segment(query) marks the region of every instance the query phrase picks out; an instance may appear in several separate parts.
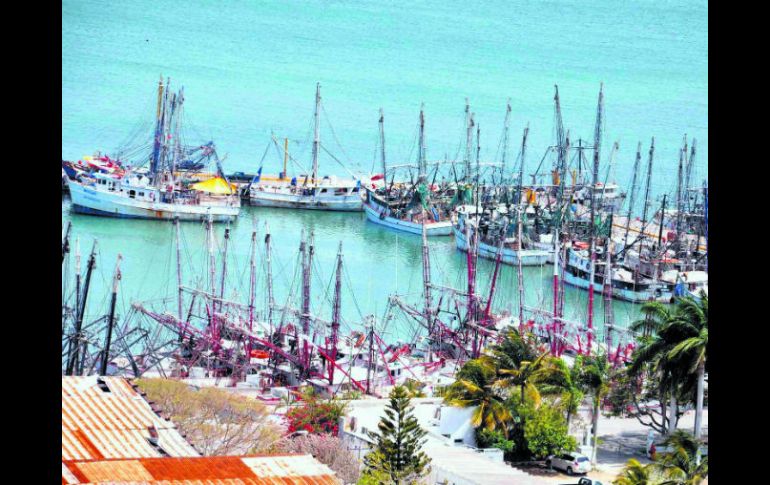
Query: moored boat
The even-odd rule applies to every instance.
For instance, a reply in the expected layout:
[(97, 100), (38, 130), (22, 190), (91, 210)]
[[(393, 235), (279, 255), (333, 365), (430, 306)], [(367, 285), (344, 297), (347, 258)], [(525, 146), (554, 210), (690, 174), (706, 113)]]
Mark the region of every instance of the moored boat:
[[(145, 176), (140, 169), (124, 168), (108, 157), (89, 158), (90, 174), (80, 173), (76, 179), (70, 178), (69, 183), (73, 211), (80, 213), (113, 217), (167, 220), (177, 218), (181, 220), (205, 220), (210, 217), (214, 221), (221, 222), (234, 220), (240, 210), (240, 200), (234, 187), (222, 176), (221, 163), (211, 142), (191, 149), (181, 146), (179, 132), (182, 106), (184, 99), (182, 90), (173, 94), (169, 89), (169, 79), (164, 87), (162, 78), (158, 90), (158, 104), (154, 146), (150, 158), (150, 168)], [(203, 158), (214, 158), (217, 163), (217, 176), (201, 182), (191, 184), (183, 182), (175, 172), (186, 156), (200, 151)]]
[(258, 175), (251, 185), (249, 191), (250, 203), (255, 206), (340, 211), (362, 211), (362, 205), (359, 180), (346, 179), (330, 176), (318, 179), (318, 158), (320, 146), (320, 83), (317, 84), (315, 103), (312, 173), (309, 177), (305, 175), (300, 185), (298, 177), (293, 177), (289, 183), (284, 182), (286, 176), (285, 171), (281, 175), (280, 180), (268, 180), (262, 181)]

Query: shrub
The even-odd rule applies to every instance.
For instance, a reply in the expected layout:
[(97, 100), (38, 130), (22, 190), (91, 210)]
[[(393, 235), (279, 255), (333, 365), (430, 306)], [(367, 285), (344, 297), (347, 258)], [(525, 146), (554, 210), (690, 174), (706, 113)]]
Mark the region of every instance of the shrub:
[(164, 415), (172, 419), (191, 444), (204, 455), (218, 455), (251, 454), (263, 451), (280, 437), (280, 428), (270, 422), (268, 409), (261, 403), (217, 388), (204, 388), (197, 390), (181, 382), (165, 379), (138, 379), (134, 382), (147, 394), (147, 398), (157, 404)]

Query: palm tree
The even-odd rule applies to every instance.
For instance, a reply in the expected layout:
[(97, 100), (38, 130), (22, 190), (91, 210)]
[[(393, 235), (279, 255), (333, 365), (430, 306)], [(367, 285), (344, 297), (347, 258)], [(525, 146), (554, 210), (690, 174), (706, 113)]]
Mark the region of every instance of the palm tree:
[(698, 485), (708, 476), (708, 456), (701, 458), (700, 453), (701, 442), (692, 435), (682, 430), (677, 430), (663, 443), (671, 450), (661, 454), (657, 461), (652, 464), (653, 468), (659, 472), (665, 479), (660, 485)]
[(456, 381), (448, 387), (445, 397), (447, 403), (454, 406), (467, 407), (477, 406), (472, 416), (472, 424), (477, 428), (481, 426), (490, 430), (502, 430), (507, 439), (512, 416), (510, 412), (504, 403), (504, 398), (498, 395), (494, 387), (496, 382), (496, 369), (488, 359), (474, 359), (465, 363), (456, 376)]
[(600, 354), (585, 357), (581, 379), (582, 383), (591, 394), (593, 406), (592, 427), (593, 446), (591, 461), (595, 466), (596, 462), (598, 440), (598, 421), (601, 403), (602, 400), (609, 390), (609, 385), (611, 366), (606, 354)]
[(510, 328), (504, 335), (504, 339), (498, 344), (491, 348), (491, 356), (483, 356), (479, 359), (487, 362), (496, 369), (497, 377), (496, 384), (502, 388), (516, 387), (520, 389), (522, 403), (524, 402), (527, 392), (536, 404), (540, 402), (540, 394), (535, 384), (543, 382), (550, 376), (554, 369), (545, 365), (548, 360), (548, 352), (538, 354), (533, 345), (524, 338), (516, 329)]
[(699, 302), (691, 297), (681, 298), (677, 304), (677, 311), (666, 331), (686, 337), (681, 340), (668, 352), (667, 357), (671, 360), (685, 367), (690, 374), (695, 373), (697, 377), (696, 408), (694, 431), (695, 439), (701, 439), (701, 433), (705, 375), (708, 339), (708, 296), (703, 293)]
[(630, 459), (625, 466), (621, 473), (612, 483), (615, 485), (652, 485), (659, 482), (654, 478), (655, 470), (651, 465), (643, 465), (635, 459)]
[(583, 370), (583, 360), (582, 356), (578, 356), (570, 368), (563, 359), (556, 357), (549, 357), (544, 366), (547, 370), (541, 384), (541, 393), (545, 395), (556, 395), (560, 394), (561, 400), (561, 406), (565, 409), (567, 430), (569, 427), (572, 414), (576, 412), (583, 400), (584, 396), (584, 389), (581, 381), (581, 377)]
[(643, 335), (640, 341), (641, 345), (634, 353), (633, 361), (629, 370), (631, 374), (639, 374), (644, 369), (660, 391), (661, 397), (662, 414), (665, 420), (666, 410), (665, 397), (668, 396), (668, 434), (673, 433), (677, 423), (677, 398), (687, 394), (693, 386), (692, 378), (693, 374), (683, 367), (681, 359), (671, 356), (671, 351), (680, 343), (693, 335), (684, 323), (688, 320), (683, 312), (682, 299), (677, 299), (676, 306), (671, 310), (660, 303), (654, 302), (645, 303), (642, 308), (645, 318), (631, 324), (631, 330), (643, 330)]

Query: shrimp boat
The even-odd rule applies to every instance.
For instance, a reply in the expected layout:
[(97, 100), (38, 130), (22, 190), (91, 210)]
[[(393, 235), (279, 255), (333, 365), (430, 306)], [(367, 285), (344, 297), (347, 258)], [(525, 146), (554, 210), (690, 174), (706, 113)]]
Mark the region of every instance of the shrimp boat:
[(447, 236), (451, 234), (452, 226), (450, 205), (443, 202), (440, 196), (431, 198), (430, 193), (435, 186), (427, 184), (424, 136), (424, 112), (421, 106), (420, 120), (418, 166), (418, 179), (411, 187), (397, 187), (387, 187), (387, 168), (385, 164), (383, 116), (381, 109), (380, 116), (380, 131), (384, 186), (380, 188), (366, 187), (363, 206), (369, 221), (393, 229), (418, 235), (422, 235), (424, 227), (427, 236)]
[(312, 174), (298, 177), (293, 177), (289, 183), (284, 182), (285, 173), (277, 180), (268, 180), (262, 181), (258, 175), (249, 188), (249, 196), (251, 205), (268, 207), (308, 209), (335, 211), (362, 211), (362, 203), (360, 191), (361, 185), (360, 180), (345, 179), (329, 176), (318, 179), (318, 159), (320, 144), (320, 84), (318, 82), (316, 92), (314, 122), (314, 136), (312, 158)]
[[(612, 298), (637, 303), (652, 301), (667, 303), (671, 301), (675, 284), (665, 282), (653, 277), (646, 276), (637, 271), (633, 271), (621, 266), (613, 266), (610, 262), (602, 263), (597, 262), (595, 266), (593, 289), (594, 293), (602, 293), (607, 280), (606, 271), (611, 271)], [(589, 289), (590, 283), (591, 261), (587, 243), (577, 242), (567, 249), (567, 257), (564, 275), (564, 283), (584, 289)], [(603, 249), (597, 247), (597, 259), (602, 258)]]
[(502, 262), (511, 265), (518, 265), (520, 259), (523, 266), (540, 266), (549, 261), (552, 251), (541, 249), (531, 248), (524, 237), (520, 238), (522, 242), (520, 247), (519, 238), (515, 235), (517, 224), (509, 222), (508, 212), (505, 206), (499, 206), (491, 211), (479, 215), (474, 206), (465, 205), (457, 208), (458, 222), (452, 226), (457, 248), (464, 252), (468, 251), (468, 239), (478, 237), (477, 245), (478, 255), (486, 259), (495, 260), (500, 249), (502, 253)]
[[(80, 213), (121, 218), (156, 219), (164, 220), (175, 219), (194, 221), (206, 220), (210, 216), (213, 221), (222, 222), (235, 220), (240, 210), (240, 200), (234, 187), (224, 177), (219, 159), (212, 142), (190, 149), (180, 144), (179, 131), (184, 98), (182, 89), (176, 94), (169, 90), (170, 79), (164, 87), (162, 78), (158, 90), (157, 120), (149, 170), (144, 175), (141, 169), (128, 169), (118, 172), (93, 171), (91, 175), (68, 180), (73, 211)], [(218, 176), (194, 184), (185, 185), (176, 175), (175, 169), (184, 163), (189, 155), (200, 152), (203, 158), (214, 158), (217, 164)]]

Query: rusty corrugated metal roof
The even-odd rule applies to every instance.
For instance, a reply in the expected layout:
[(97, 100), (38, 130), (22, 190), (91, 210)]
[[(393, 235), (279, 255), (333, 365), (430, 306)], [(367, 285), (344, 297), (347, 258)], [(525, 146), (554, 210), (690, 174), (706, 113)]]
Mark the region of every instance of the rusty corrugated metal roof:
[(173, 423), (162, 418), (153, 411), (149, 404), (132, 386), (125, 378), (118, 377), (74, 376), (62, 376), (62, 460), (96, 460), (120, 458), (146, 458), (163, 456), (159, 450), (149, 442), (151, 428), (157, 430), (158, 444), (169, 456), (182, 457), (200, 456), (195, 450), (179, 433)]
[(337, 485), (341, 483), (327, 466), (322, 464), (309, 455), (275, 455), (271, 456), (228, 456), (177, 458), (173, 457), (106, 460), (63, 460), (62, 465), (62, 484), (96, 485), (100, 484), (131, 485), (135, 484), (158, 485), (237, 485), (294, 484)]

